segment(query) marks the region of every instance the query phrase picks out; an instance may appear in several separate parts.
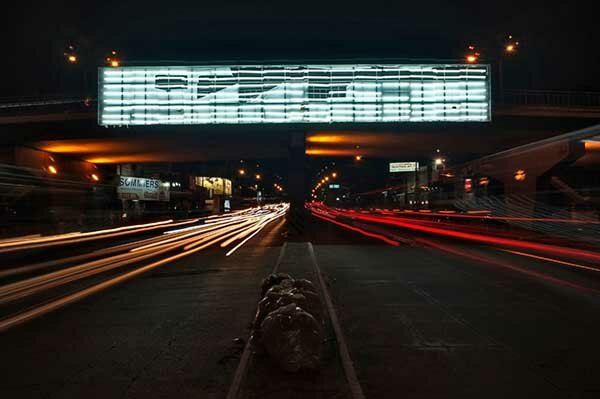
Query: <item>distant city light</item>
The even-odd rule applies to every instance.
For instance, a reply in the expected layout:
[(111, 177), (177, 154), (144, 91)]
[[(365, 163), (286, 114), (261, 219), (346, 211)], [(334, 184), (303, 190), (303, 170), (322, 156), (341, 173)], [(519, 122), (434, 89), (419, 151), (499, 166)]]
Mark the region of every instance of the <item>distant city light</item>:
[(47, 168), (49, 173), (54, 175), (58, 174), (58, 169), (53, 165), (49, 165)]
[(464, 189), (465, 193), (469, 193), (472, 192), (472, 179), (470, 178), (466, 178), (464, 181)]
[(356, 161), (360, 161), (362, 160), (362, 156), (360, 155), (356, 155), (355, 158)]
[(508, 37), (507, 37), (504, 45), (504, 49), (507, 54), (511, 54), (516, 52), (518, 48), (519, 44), (519, 42), (515, 40), (514, 40), (512, 35), (508, 35)]
[(92, 175), (91, 173), (91, 179), (97, 182), (98, 180), (99, 182), (99, 176), (97, 174), (93, 173)]

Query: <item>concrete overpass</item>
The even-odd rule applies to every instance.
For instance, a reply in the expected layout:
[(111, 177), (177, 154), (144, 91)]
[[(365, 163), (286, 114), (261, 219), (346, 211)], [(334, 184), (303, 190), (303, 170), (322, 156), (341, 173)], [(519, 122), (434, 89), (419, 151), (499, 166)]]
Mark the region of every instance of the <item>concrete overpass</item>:
[(98, 127), (96, 109), (93, 99), (32, 99), (9, 102), (0, 105), (0, 128), (3, 132), (0, 142), (5, 145), (27, 145), (54, 153), (76, 157), (97, 163), (193, 161), (221, 160), (245, 158), (285, 158), (288, 154), (289, 134), (293, 132), (307, 134), (307, 153), (312, 156), (353, 156), (359, 148), (361, 155), (373, 157), (429, 156), (436, 147), (455, 154), (456, 159), (471, 159), (588, 126), (600, 121), (600, 93), (532, 92), (522, 91), (509, 94), (493, 105), (493, 120), (489, 123), (456, 124), (452, 123), (417, 124), (412, 123), (278, 125), (247, 125), (241, 126), (223, 125), (110, 128)]

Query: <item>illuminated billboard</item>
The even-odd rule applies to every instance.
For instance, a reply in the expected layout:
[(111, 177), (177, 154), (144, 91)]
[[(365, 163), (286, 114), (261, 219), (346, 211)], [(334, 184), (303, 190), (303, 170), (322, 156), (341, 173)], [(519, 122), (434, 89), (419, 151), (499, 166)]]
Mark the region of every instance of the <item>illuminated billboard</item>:
[(117, 190), (118, 198), (124, 200), (162, 201), (169, 201), (170, 197), (169, 184), (156, 179), (135, 177), (120, 176)]
[(231, 180), (218, 177), (214, 177), (194, 176), (194, 184), (197, 186), (202, 187), (208, 190), (212, 190), (212, 194), (221, 195), (232, 195), (232, 184)]
[(98, 122), (104, 126), (154, 125), (293, 123), (431, 122), (435, 121), (480, 122), (491, 120), (489, 65), (440, 64), (420, 65), (378, 64), (352, 65), (265, 65), (140, 67), (100, 68), (99, 76)]
[(408, 172), (416, 172), (419, 167), (419, 163), (417, 162), (391, 162), (393, 163), (389, 163), (389, 173)]

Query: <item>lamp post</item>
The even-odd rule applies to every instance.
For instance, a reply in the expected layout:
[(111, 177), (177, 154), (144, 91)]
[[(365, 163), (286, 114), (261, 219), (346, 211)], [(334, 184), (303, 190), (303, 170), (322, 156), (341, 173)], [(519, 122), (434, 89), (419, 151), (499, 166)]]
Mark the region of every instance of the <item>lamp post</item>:
[[(493, 59), (495, 58), (497, 62), (498, 72), (498, 81), (499, 103), (504, 103), (504, 65), (505, 57), (509, 57), (514, 55), (518, 52), (519, 46), (519, 42), (511, 34), (498, 40), (498, 45), (493, 47), (492, 49), (488, 49), (491, 54), (488, 58)], [(465, 54), (465, 62), (469, 64), (474, 64), (480, 61), (481, 54), (474, 45), (469, 45)]]
[(504, 103), (504, 58), (510, 56), (514, 55), (517, 51), (519, 46), (519, 42), (515, 40), (512, 35), (508, 35), (504, 40), (502, 44), (502, 51), (498, 59), (498, 80), (501, 103)]

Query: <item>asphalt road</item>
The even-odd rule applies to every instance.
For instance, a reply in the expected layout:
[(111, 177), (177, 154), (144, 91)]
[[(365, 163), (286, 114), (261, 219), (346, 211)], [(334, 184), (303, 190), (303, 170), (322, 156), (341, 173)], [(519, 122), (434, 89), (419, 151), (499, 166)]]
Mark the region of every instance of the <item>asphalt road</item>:
[(7, 398), (149, 398), (186, 397), (221, 398), (225, 396), (238, 361), (241, 345), (233, 340), (246, 334), (255, 311), (262, 278), (270, 272), (279, 254), (283, 221), (276, 222), (228, 258), (221, 249), (209, 249), (166, 265), (125, 283), (0, 334), (0, 382), (0, 397)]
[[(308, 235), (288, 235), (290, 249), (282, 263), (282, 270), (303, 274), (308, 260), (302, 241), (310, 240), (333, 299), (358, 379), (366, 398), (447, 398), (451, 397), (532, 398), (596, 398), (600, 390), (596, 364), (600, 354), (596, 340), (600, 333), (600, 279), (592, 272), (575, 270), (547, 261), (520, 256), (493, 247), (422, 235), (417, 243), (409, 233), (406, 241), (395, 247), (321, 220), (313, 222)], [(107, 398), (226, 397), (244, 345), (234, 338), (247, 337), (256, 306), (262, 278), (272, 270), (280, 253), (286, 227), (277, 221), (227, 258), (221, 249), (208, 249), (163, 266), (127, 282), (0, 334), (0, 398)], [(336, 377), (336, 383), (328, 387), (333, 397), (350, 397), (338, 368), (322, 372)], [(269, 392), (274, 397), (300, 397), (297, 391)], [(301, 397), (310, 397), (311, 385), (307, 384)], [(248, 397), (262, 397), (254, 392)]]
[(600, 285), (597, 276), (548, 262), (519, 256), (491, 247), (429, 237), (417, 246), (360, 245), (327, 242), (333, 231), (342, 229), (326, 222), (319, 222), (324, 245), (315, 245), (317, 257), (328, 278), (359, 378), (367, 398), (446, 398), (455, 397), (518, 398), (557, 397), (595, 398), (600, 392), (600, 381), (597, 376), (600, 348), (595, 344), (600, 331)]

